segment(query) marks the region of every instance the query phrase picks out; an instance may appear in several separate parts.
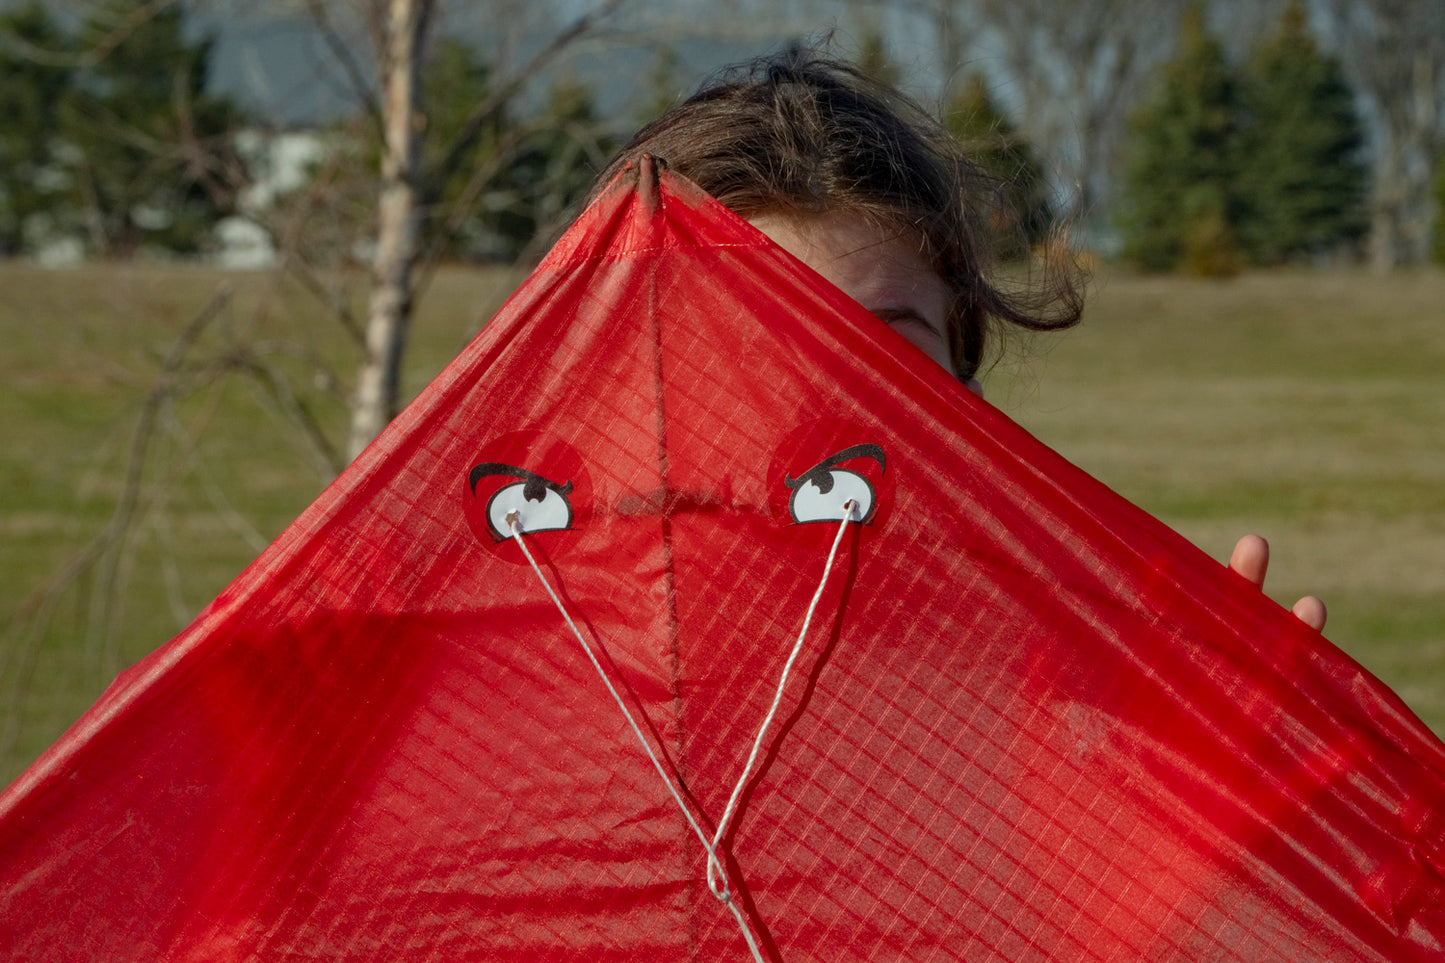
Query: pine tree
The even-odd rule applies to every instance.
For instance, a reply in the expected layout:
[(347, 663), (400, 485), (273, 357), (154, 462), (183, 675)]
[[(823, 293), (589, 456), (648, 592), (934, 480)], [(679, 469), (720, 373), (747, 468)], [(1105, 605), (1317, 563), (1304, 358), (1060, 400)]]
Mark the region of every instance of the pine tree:
[(0, 125), (0, 256), (18, 253), (27, 247), (28, 222), (37, 217), (56, 221), (55, 196), (62, 185), (56, 180), (54, 128), (54, 116), (71, 82), (71, 70), (63, 65), (68, 45), (58, 24), (42, 4), (30, 3), (0, 15), (0, 36), (11, 37), (12, 43), (0, 46), (0, 117), (5, 119)]
[(1368, 228), (1364, 202), (1369, 178), (1361, 153), (1363, 135), (1351, 92), (1338, 61), (1321, 53), (1307, 30), (1305, 11), (1297, 0), (1287, 9), (1280, 31), (1260, 44), (1254, 51), (1244, 75), (1243, 96), (1246, 124), (1238, 185), (1242, 203), (1239, 239), (1253, 263), (1274, 264), (1330, 249), (1360, 239)]
[(615, 136), (605, 132), (596, 112), (593, 89), (577, 81), (563, 79), (554, 84), (539, 115), (529, 119), (510, 170), (508, 184), (517, 201), (512, 220), (503, 225), (504, 234), (511, 239), (520, 255), (541, 236), (561, 226), (586, 194), (596, 175), (620, 144)]
[(493, 97), (491, 69), (474, 46), (451, 38), (438, 41), (423, 72), (427, 121), (423, 155), (432, 177), (442, 180), (429, 185), (427, 226), (433, 252), (471, 260), (515, 260), (536, 236), (557, 221), (586, 191), (600, 166), (616, 145), (601, 133), (590, 88), (564, 79), (554, 84), (545, 103), (533, 115), (521, 116), (508, 101), (500, 103), (466, 147), (463, 163), (441, 172), (442, 161), (459, 141), (477, 105)]
[(1005, 256), (1016, 257), (1027, 253), (1024, 248), (1042, 241), (1052, 227), (1052, 213), (1047, 182), (1030, 146), (993, 99), (982, 76), (974, 73), (968, 77), (961, 90), (950, 98), (943, 117), (945, 126), (960, 142), (969, 158), (1000, 183), (1002, 204), (992, 219), (996, 240)]
[(879, 83), (897, 89), (902, 79), (899, 70), (889, 55), (886, 41), (880, 31), (875, 28), (871, 28), (863, 34), (855, 64), (860, 72)]
[[(500, 155), (509, 121), (506, 103), (501, 105), (488, 117), (467, 150), (466, 160), (440, 182), (429, 185), (427, 223), (433, 249), (443, 256), (476, 259), (505, 258), (516, 252), (496, 231), (497, 208), (503, 205), (497, 184), (506, 174), (504, 159)], [(451, 38), (437, 38), (422, 71), (426, 122), (423, 149), (424, 163), (435, 179), (438, 166), (461, 135), (477, 105), (491, 97), (491, 69), (473, 45)], [(377, 168), (374, 159), (367, 168), (368, 175)]]
[(632, 127), (639, 128), (653, 121), (681, 102), (689, 93), (689, 84), (681, 57), (672, 46), (662, 46), (655, 55), (652, 64), (642, 79), (641, 90), (632, 113)]
[(187, 253), (203, 247), (212, 224), (230, 211), (240, 177), (229, 139), (240, 118), (233, 104), (207, 91), (212, 40), (188, 41), (185, 36), (185, 13), (179, 5), (151, 10), (140, 0), (111, 0), (96, 9), (81, 29), (80, 49), (106, 51), (91, 66), (78, 72), (76, 87), (58, 117), (58, 135), (69, 146), (67, 166), (93, 249), (102, 254), (127, 256), (148, 245)]
[(1202, 9), (1197, 3), (1185, 15), (1179, 56), (1164, 66), (1158, 91), (1132, 119), (1131, 149), (1122, 192), (1120, 225), (1125, 256), (1148, 270), (1172, 270), (1184, 268), (1196, 273), (1227, 274), (1238, 268), (1237, 228), (1241, 207), (1235, 189), (1240, 143), (1240, 83), (1227, 61), (1222, 45), (1206, 29)]
[(1445, 264), (1445, 153), (1436, 159), (1434, 170), (1433, 195), (1435, 210), (1433, 226), (1433, 259), (1438, 263)]

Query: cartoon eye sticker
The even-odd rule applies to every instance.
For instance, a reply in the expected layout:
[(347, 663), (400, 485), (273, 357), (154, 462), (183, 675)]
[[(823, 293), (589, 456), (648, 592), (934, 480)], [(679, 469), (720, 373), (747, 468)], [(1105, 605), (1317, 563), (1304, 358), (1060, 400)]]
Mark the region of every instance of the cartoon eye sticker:
[(573, 507), (568, 497), (573, 489), (572, 482), (558, 483), (521, 467), (497, 462), (473, 465), (468, 476), (468, 485), (474, 497), (482, 479), (492, 476), (512, 477), (520, 480), (499, 487), (488, 499), (484, 515), (494, 540), (501, 541), (512, 537), (511, 516), (515, 517), (523, 533), (570, 529), (574, 516)]
[(793, 521), (797, 523), (842, 521), (845, 516), (845, 506), (851, 501), (847, 517), (866, 524), (871, 521), (878, 507), (875, 487), (864, 474), (840, 465), (858, 458), (870, 458), (878, 464), (880, 474), (886, 467), (886, 457), (882, 448), (875, 444), (865, 443), (849, 447), (821, 461), (797, 477), (784, 476), (784, 483), (791, 491), (788, 508)]

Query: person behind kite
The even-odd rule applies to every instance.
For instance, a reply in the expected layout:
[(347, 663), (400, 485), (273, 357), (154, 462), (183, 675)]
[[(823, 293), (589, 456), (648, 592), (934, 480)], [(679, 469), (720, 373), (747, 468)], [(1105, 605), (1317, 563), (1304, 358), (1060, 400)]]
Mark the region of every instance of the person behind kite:
[[(991, 249), (1003, 195), (1001, 182), (968, 158), (957, 140), (913, 100), (844, 63), (796, 46), (785, 53), (726, 70), (721, 77), (641, 129), (597, 177), (594, 196), (647, 154), (701, 187), (890, 326), (981, 397), (980, 368), (1006, 325), (1033, 331), (1057, 331), (1076, 325), (1083, 313), (1083, 279), (1060, 236), (1042, 247), (1050, 262), (1033, 285), (1007, 291), (990, 276), (998, 258)], [(1240, 538), (1230, 557), (1229, 568), (1262, 587), (1268, 563), (1268, 542), (1253, 533)], [(1317, 631), (1324, 628), (1327, 610), (1319, 599), (1309, 595), (1294, 604), (1294, 614)]]
[(1445, 746), (1396, 696), (1319, 633), (1324, 607), (1305, 599), (1291, 616), (1244, 581), (1263, 577), (1263, 541), (1244, 538), (1227, 570), (969, 393), (1003, 331), (1064, 329), (1081, 316), (1080, 275), (1062, 267), (1021, 289), (993, 274), (991, 184), (917, 105), (849, 68), (804, 50), (744, 68), (644, 128), (602, 175), (590, 205), (483, 331), (272, 545), (178, 636), (133, 667), (0, 798), (0, 959), (406, 961), (864, 960), (1437, 961), (1445, 944)]

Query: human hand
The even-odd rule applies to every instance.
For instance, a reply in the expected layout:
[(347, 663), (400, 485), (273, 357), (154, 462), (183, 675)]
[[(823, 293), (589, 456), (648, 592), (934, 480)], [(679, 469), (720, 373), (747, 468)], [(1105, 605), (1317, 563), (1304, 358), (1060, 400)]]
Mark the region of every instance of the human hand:
[[(1262, 588), (1268, 566), (1269, 548), (1267, 541), (1258, 535), (1246, 535), (1237, 542), (1229, 561), (1229, 568)], [(1321, 600), (1313, 596), (1307, 596), (1297, 601), (1291, 609), (1297, 618), (1317, 631), (1323, 630), (1327, 615), (1326, 607)]]

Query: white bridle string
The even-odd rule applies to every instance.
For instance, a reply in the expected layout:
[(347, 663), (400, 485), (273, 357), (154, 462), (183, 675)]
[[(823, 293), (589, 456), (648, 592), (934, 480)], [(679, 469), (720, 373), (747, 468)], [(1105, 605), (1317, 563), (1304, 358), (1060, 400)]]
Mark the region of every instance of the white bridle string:
[(596, 655), (547, 579), (526, 544), (518, 512), (507, 513), (506, 520), (513, 538), (624, 716), (638, 741), (688, 824), (702, 845), (707, 855), (707, 884), (714, 896), (732, 912), (756, 963), (765, 963), (756, 939), (744, 915), (733, 898), (726, 873), (717, 851), (761, 750), (766, 735), (779, 709), (787, 681), (801, 650), (817, 606), (822, 596), (848, 523), (855, 520), (856, 504), (850, 500), (843, 504), (843, 517), (829, 553), (823, 574), (806, 612), (802, 627), (782, 670), (771, 705), (759, 728), (743, 770), (733, 790), (712, 839), (708, 838), (686, 804), (679, 790)]
[(843, 516), (829, 552), (822, 577), (806, 611), (804, 621), (779, 678), (772, 702), (758, 730), (748, 757), (717, 826), (709, 851), (708, 872), (708, 883), (714, 894), (718, 896), (718, 885), (726, 888), (726, 879), (722, 877), (720, 883), (715, 883), (715, 874), (721, 878), (721, 866), (717, 863), (715, 852), (723, 837), (760, 752), (767, 732), (777, 714), (790, 673), (800, 653), (815, 611), (823, 594), (839, 547), (849, 522), (854, 520), (857, 504), (851, 499), (843, 504)]

